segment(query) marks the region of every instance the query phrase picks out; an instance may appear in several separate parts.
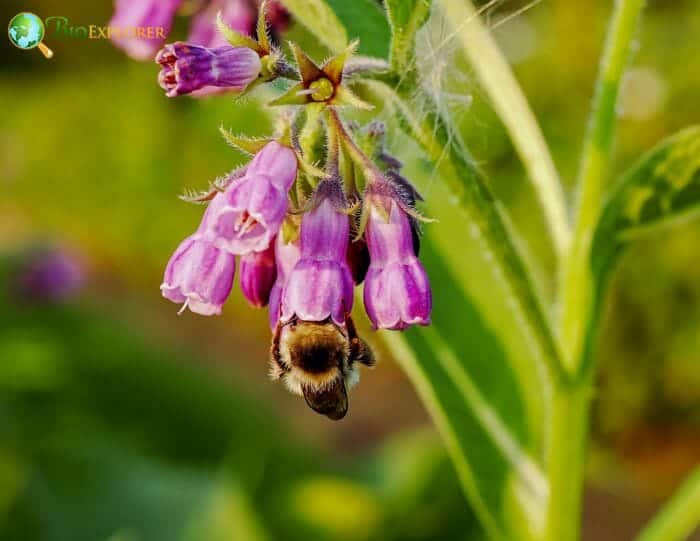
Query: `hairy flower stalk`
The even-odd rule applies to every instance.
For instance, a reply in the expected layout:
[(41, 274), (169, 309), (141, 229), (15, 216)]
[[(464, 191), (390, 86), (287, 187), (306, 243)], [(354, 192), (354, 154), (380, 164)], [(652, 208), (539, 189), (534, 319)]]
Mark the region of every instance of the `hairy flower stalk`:
[(162, 66), (157, 80), (169, 98), (191, 93), (206, 87), (219, 87), (238, 92), (244, 91), (259, 76), (261, 69), (261, 60), (256, 52), (248, 48), (226, 45), (212, 49), (188, 44), (181, 42), (177, 42), (166, 46), (158, 52), (155, 61)]

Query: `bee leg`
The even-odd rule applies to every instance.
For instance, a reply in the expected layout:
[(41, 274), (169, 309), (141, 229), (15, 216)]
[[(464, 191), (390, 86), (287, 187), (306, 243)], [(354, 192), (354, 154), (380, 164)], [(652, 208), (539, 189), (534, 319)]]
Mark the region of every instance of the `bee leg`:
[(369, 345), (358, 336), (356, 328), (350, 314), (347, 314), (346, 319), (346, 326), (348, 331), (348, 335), (350, 351), (350, 364), (356, 361), (371, 367), (375, 365), (376, 359)]

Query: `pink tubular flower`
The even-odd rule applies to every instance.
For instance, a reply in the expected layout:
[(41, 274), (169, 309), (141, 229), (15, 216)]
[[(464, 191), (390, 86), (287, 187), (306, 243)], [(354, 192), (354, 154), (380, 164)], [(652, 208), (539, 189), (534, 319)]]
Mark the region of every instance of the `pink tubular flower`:
[(219, 87), (238, 92), (245, 90), (259, 75), (261, 68), (260, 58), (256, 52), (248, 48), (224, 46), (211, 49), (181, 42), (167, 45), (159, 51), (155, 60), (162, 66), (158, 78), (159, 85), (166, 91), (166, 96), (171, 97), (188, 94), (206, 87)]
[[(125, 51), (131, 57), (140, 60), (150, 59), (162, 45), (165, 41), (170, 30), (175, 13), (183, 0), (116, 0), (114, 14), (109, 23), (110, 28), (114, 29), (111, 33), (111, 38), (114, 44)], [(146, 35), (138, 35), (138, 28), (142, 28)]]
[(322, 196), (317, 207), (304, 215), (301, 226), (300, 245), (301, 252), (299, 260), (290, 274), (282, 296), (281, 321), (286, 322), (296, 316), (299, 320), (321, 322), (330, 317), (337, 325), (344, 325), (346, 316), (352, 309), (353, 297), (353, 283), (349, 266), (346, 259), (349, 237), (349, 220), (347, 215), (338, 210), (329, 197)]
[(414, 324), (429, 325), (432, 302), (430, 285), (425, 271), (414, 251), (412, 228), (407, 215), (396, 200), (386, 195), (369, 195), (370, 203), (366, 234), (370, 256), (370, 265), (365, 279), (364, 298), (365, 308), (374, 328), (400, 330)]
[(161, 290), (164, 297), (176, 303), (184, 303), (182, 309), (188, 308), (193, 312), (203, 315), (218, 315), (231, 290), (235, 269), (235, 257), (219, 249), (196, 233), (183, 241), (174, 253), (167, 265)]
[(277, 233), (286, 214), (288, 206), (288, 192), (297, 175), (297, 160), (294, 151), (288, 147), (273, 141), (259, 151), (248, 166), (244, 176), (230, 185), (225, 192), (217, 195), (210, 204), (206, 228), (208, 238), (212, 238), (217, 246), (233, 254), (243, 254), (266, 250)]
[(240, 263), (240, 279), (241, 289), (245, 297), (252, 306), (260, 308), (267, 305), (273, 285), (276, 279), (275, 249), (273, 241), (267, 249), (261, 252), (254, 252), (241, 256)]
[(274, 243), (275, 248), (276, 274), (275, 282), (270, 292), (269, 299), (269, 322), (271, 329), (275, 328), (280, 316), (280, 309), (283, 291), (290, 273), (294, 268), (300, 257), (300, 250), (298, 241), (285, 243), (281, 234), (279, 234)]

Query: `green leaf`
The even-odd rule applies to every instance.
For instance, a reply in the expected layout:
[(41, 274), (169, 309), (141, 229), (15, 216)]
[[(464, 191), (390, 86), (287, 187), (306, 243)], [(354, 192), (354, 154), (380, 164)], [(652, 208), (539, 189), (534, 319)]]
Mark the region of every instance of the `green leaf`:
[(344, 26), (332, 8), (323, 0), (283, 0), (283, 4), (290, 12), (295, 20), (299, 22), (318, 38), (318, 40), (332, 52), (339, 52), (348, 45), (348, 36)]
[[(414, 385), (443, 437), (466, 493), (483, 527), (496, 539), (526, 539), (543, 525), (547, 502), (548, 485), (535, 454), (538, 446), (528, 413), (527, 382), (523, 381), (497, 336), (489, 327), (472, 299), (465, 295), (464, 287), (460, 282), (464, 273), (452, 267), (440, 253), (436, 238), (446, 233), (439, 224), (429, 226), (421, 255), (429, 275), (440, 284), (439, 295), (435, 295), (431, 327), (414, 329), (402, 334), (388, 333), (383, 336)], [(526, 517), (531, 531), (521, 530)]]
[[(586, 332), (584, 346), (589, 353), (595, 346), (597, 323), (608, 278), (624, 248), (632, 241), (677, 223), (697, 216), (700, 209), (700, 126), (692, 126), (666, 139), (644, 155), (622, 178), (605, 205), (593, 236), (590, 260), (591, 281), (589, 287), (590, 296), (583, 290), (581, 296), (591, 299), (585, 308), (590, 320)], [(587, 367), (592, 365), (592, 358), (585, 361)]]
[(398, 72), (410, 65), (413, 56), (415, 35), (426, 21), (429, 15), (431, 6), (431, 0), (386, 0), (386, 6), (392, 33), (392, 37), (390, 49), (390, 56), (392, 67)]
[(625, 174), (605, 206), (595, 234), (591, 260), (595, 280), (600, 288), (617, 257), (629, 242), (677, 223), (697, 216), (700, 209), (700, 126), (692, 126), (664, 140), (646, 154)]
[(388, 46), (390, 38), (390, 29), (384, 13), (374, 0), (327, 0), (283, 0), (284, 5), (301, 24), (305, 27), (332, 53), (336, 54), (342, 52), (351, 39), (360, 39), (359, 53), (363, 55), (387, 58), (389, 53)]
[[(346, 29), (349, 40), (360, 39), (359, 54), (382, 58), (388, 58), (389, 52), (388, 46), (390, 38), (390, 29), (385, 14), (375, 0), (327, 0), (329, 4)], [(335, 53), (342, 52), (336, 49)], [(323, 32), (323, 28), (318, 29)]]

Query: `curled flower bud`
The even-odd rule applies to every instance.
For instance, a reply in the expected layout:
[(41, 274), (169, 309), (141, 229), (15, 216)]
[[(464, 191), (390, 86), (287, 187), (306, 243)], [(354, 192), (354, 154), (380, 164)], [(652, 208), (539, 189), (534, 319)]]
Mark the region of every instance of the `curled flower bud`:
[(261, 252), (253, 252), (242, 256), (240, 260), (240, 279), (241, 289), (246, 299), (255, 307), (265, 307), (268, 303), (270, 293), (276, 278), (275, 249), (273, 241), (267, 249)]
[(275, 328), (280, 316), (280, 309), (282, 294), (288, 278), (291, 272), (300, 258), (300, 250), (298, 242), (293, 242), (285, 243), (281, 234), (276, 237), (275, 246), (276, 278), (269, 296), (269, 321), (271, 329)]
[(336, 324), (340, 325), (344, 324), (346, 314), (351, 311), (353, 300), (353, 282), (346, 258), (349, 236), (349, 217), (337, 209), (329, 197), (324, 197), (316, 208), (305, 214), (302, 220), (300, 241), (301, 249), (300, 259), (292, 271), (284, 290), (281, 311), (281, 322), (288, 322), (295, 316), (300, 320), (321, 322), (331, 317)]
[[(112, 30), (110, 36), (114, 44), (125, 51), (131, 57), (140, 60), (151, 59), (165, 41), (170, 30), (175, 13), (183, 0), (116, 0), (114, 14), (108, 25)], [(148, 30), (145, 36), (136, 32), (139, 28)]]
[(370, 256), (370, 265), (365, 279), (364, 302), (367, 313), (375, 328), (399, 330), (414, 324), (429, 325), (432, 302), (430, 285), (425, 271), (414, 251), (412, 228), (408, 217), (397, 201), (389, 196), (372, 196), (369, 207), (366, 235)]
[(254, 158), (248, 166), (244, 176), (230, 185), (225, 192), (218, 194), (210, 204), (207, 232), (208, 236), (214, 238), (217, 246), (234, 254), (242, 254), (265, 250), (279, 230), (288, 208), (288, 191), (296, 178), (297, 168), (297, 159), (292, 149), (273, 141), (267, 144)]
[(190, 93), (208, 86), (220, 87), (241, 92), (258, 77), (261, 69), (261, 60), (256, 52), (248, 48), (225, 46), (210, 49), (181, 42), (167, 45), (157, 53), (156, 60), (162, 67), (157, 80), (169, 98)]
[(235, 270), (235, 257), (221, 250), (197, 233), (184, 240), (172, 256), (166, 268), (161, 290), (164, 297), (176, 303), (184, 303), (182, 309), (188, 308), (193, 312), (203, 315), (221, 314), (221, 307), (230, 294)]

